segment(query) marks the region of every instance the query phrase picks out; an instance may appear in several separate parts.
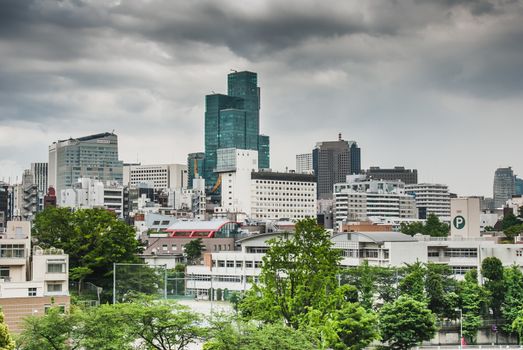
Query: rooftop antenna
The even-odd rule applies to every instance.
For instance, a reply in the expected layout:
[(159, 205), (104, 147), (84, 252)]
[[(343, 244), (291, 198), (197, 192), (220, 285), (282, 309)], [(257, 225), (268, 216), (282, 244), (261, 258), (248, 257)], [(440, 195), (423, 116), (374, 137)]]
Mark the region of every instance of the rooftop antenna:
[(231, 72), (237, 73), (238, 71), (234, 69), (230, 69)]
[(340, 142), (342, 139), (342, 134), (341, 131), (338, 135), (338, 138)]
[(212, 94), (216, 94), (215, 91), (211, 90)]

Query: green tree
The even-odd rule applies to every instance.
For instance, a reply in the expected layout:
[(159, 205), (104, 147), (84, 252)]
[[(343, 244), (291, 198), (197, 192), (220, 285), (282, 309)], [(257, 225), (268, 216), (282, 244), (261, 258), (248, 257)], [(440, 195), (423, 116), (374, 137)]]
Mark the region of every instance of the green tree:
[(517, 236), (523, 234), (523, 224), (517, 224), (519, 225), (514, 225), (507, 228), (503, 231), (505, 235), (508, 239), (512, 239)]
[(409, 265), (405, 268), (406, 273), (402, 280), (399, 283), (399, 290), (401, 295), (407, 295), (421, 302), (427, 302), (427, 296), (425, 290), (425, 278), (426, 270), (423, 264), (417, 261), (416, 263)]
[(517, 334), (518, 336), (518, 343), (521, 344), (523, 339), (523, 309), (519, 309), (515, 319), (514, 320), (511, 325), (511, 330)]
[(488, 291), (478, 284), (477, 277), (477, 270), (471, 270), (465, 275), (465, 279), (459, 283), (459, 294), (461, 301), (461, 307), (463, 315), (463, 334), (469, 344), (474, 344), (476, 341), (477, 333), (481, 324), (482, 309), (488, 302)]
[(246, 322), (229, 316), (219, 315), (211, 321), (210, 334), (206, 342), (203, 347), (204, 350), (265, 350), (269, 349), (292, 350), (313, 350), (317, 348), (304, 332), (286, 326), (282, 323), (266, 324), (259, 325), (255, 322), (249, 321)]
[(24, 321), (22, 332), (17, 340), (18, 346), (21, 350), (68, 350), (81, 349), (81, 342), (82, 338), (81, 331), (81, 326), (83, 317), (81, 313), (78, 309), (72, 309), (64, 313), (59, 307), (51, 307), (44, 316), (29, 316)]
[(452, 270), (447, 264), (437, 264), (429, 262), (426, 266), (425, 288), (428, 301), (428, 306), (430, 310), (442, 318), (454, 319), (457, 315), (455, 310), (458, 306), (457, 282), (452, 276)]
[(319, 310), (310, 310), (306, 317), (302, 321), (300, 328), (307, 334), (313, 335), (319, 344), (318, 348), (325, 349), (343, 350), (348, 349), (362, 349), (369, 345), (372, 341), (379, 339), (379, 331), (377, 325), (377, 316), (372, 312), (367, 311), (357, 303), (345, 302), (341, 304), (339, 309), (333, 310), (330, 314), (325, 315)]
[(44, 248), (53, 247), (63, 249), (69, 256), (69, 265), (72, 271), (78, 271), (74, 268), (82, 268), (92, 270), (91, 274), (82, 274), (83, 279), (103, 288), (105, 292), (112, 290), (112, 275), (113, 263), (136, 263), (141, 262), (137, 255), (142, 252), (142, 246), (136, 238), (136, 233), (133, 227), (116, 218), (114, 214), (104, 209), (88, 209), (78, 210), (72, 213), (66, 208), (52, 208), (47, 208), (36, 216), (33, 225), (33, 237), (37, 240), (37, 244)]
[(403, 223), (400, 224), (400, 232), (407, 234), (412, 236), (418, 233), (435, 237), (444, 237), (448, 236), (450, 230), (450, 226), (445, 223), (440, 221), (438, 217), (434, 214), (430, 212), (425, 223), (421, 222)]
[(118, 308), (111, 304), (104, 304), (97, 308), (93, 308), (85, 311), (81, 327), (82, 341), (82, 349), (87, 350), (97, 350), (101, 349), (108, 350), (134, 350), (133, 344), (136, 339), (131, 333), (126, 323), (121, 321), (121, 317), (118, 313)]
[(400, 232), (413, 236), (416, 234), (423, 234), (424, 228), (424, 226), (422, 222), (418, 222), (406, 223), (402, 222), (401, 224), (400, 222)]
[(426, 304), (410, 297), (406, 296), (402, 296), (394, 302), (385, 304), (381, 309), (379, 315), (379, 326), (382, 340), (388, 344), (391, 349), (409, 349), (415, 345), (423, 341), (432, 339), (437, 329), (435, 315), (427, 308)]
[(263, 259), (262, 271), (259, 278), (260, 283), (250, 290), (240, 304), (240, 308), (243, 314), (262, 321), (270, 322), (281, 319), (294, 328), (298, 328), (300, 318), (306, 314), (309, 308), (318, 309), (325, 303), (325, 299), (337, 289), (338, 283), (339, 263), (341, 258), (339, 250), (333, 250), (329, 234), (311, 219), (306, 219), (296, 223), (296, 231), (294, 235), (287, 234), (282, 238), (269, 240), (269, 248)]
[(501, 220), (502, 230), (504, 231), (513, 226), (519, 225), (523, 222), (511, 212), (509, 213), (503, 217), (502, 222)]
[(504, 272), (505, 297), (501, 307), (502, 316), (506, 323), (502, 329), (507, 332), (512, 332), (512, 325), (519, 313), (523, 308), (523, 274), (518, 265), (514, 265), (505, 269)]
[(140, 340), (143, 344), (144, 349), (151, 350), (181, 350), (186, 349), (188, 345), (204, 338), (206, 334), (207, 330), (202, 324), (203, 320), (201, 316), (191, 311), (188, 307), (169, 301), (161, 300), (163, 301), (143, 300), (143, 299), (128, 303), (116, 304), (113, 322), (121, 322), (127, 325), (127, 332), (131, 338)]
[(503, 302), (505, 294), (505, 290), (503, 280), (504, 269), (500, 260), (495, 257), (487, 257), (482, 261), (481, 270), (481, 274), (486, 280), (484, 283), (485, 288), (489, 291), (490, 297), (490, 307), (495, 318), (501, 317), (501, 306)]
[(375, 295), (377, 292), (377, 285), (376, 280), (378, 272), (378, 267), (370, 266), (366, 260), (362, 265), (342, 271), (342, 283), (347, 283), (356, 287), (358, 294), (358, 300), (365, 309), (372, 309), (374, 304)]
[(205, 246), (204, 246), (202, 238), (197, 238), (199, 239), (191, 240), (189, 243), (185, 244), (184, 249), (185, 256), (189, 264), (197, 264), (201, 258), (202, 256), (202, 251), (204, 250)]
[(423, 231), (424, 234), (429, 235), (433, 237), (444, 237), (448, 236), (450, 229), (449, 225), (440, 221), (438, 217), (434, 213), (430, 213), (427, 218), (427, 220), (424, 226)]
[(0, 350), (14, 350), (15, 348), (15, 343), (11, 336), (7, 325), (4, 321), (4, 315), (0, 307)]

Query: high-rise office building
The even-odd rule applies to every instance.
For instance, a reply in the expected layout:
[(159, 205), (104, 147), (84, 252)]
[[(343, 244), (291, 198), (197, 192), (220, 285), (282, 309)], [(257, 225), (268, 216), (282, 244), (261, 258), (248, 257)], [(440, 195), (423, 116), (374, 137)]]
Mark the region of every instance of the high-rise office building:
[(361, 172), (361, 149), (360, 149), (355, 141), (349, 141), (350, 166), (350, 173), (353, 174), (360, 174)]
[(258, 142), (258, 153), (259, 157), (258, 162), (259, 162), (258, 167), (261, 169), (269, 169), (270, 167), (270, 141), (269, 136), (265, 135), (259, 135)]
[(58, 196), (60, 196), (63, 189), (71, 188), (77, 182), (79, 178), (89, 178), (98, 180), (103, 182), (112, 181), (123, 182), (123, 162), (118, 159), (118, 144), (117, 135), (108, 132), (98, 134), (55, 142), (49, 147), (48, 180), (48, 185), (54, 187)]
[(313, 169), (317, 179), (317, 193), (319, 199), (332, 199), (333, 189), (334, 184), (345, 182), (347, 175), (358, 174), (361, 170), (361, 155), (360, 150), (355, 141), (346, 141), (342, 139), (340, 133), (338, 141), (328, 141), (318, 143), (312, 153)]
[(399, 180), (408, 185), (411, 184), (418, 184), (418, 176), (417, 169), (405, 169), (404, 167), (396, 166), (393, 168), (389, 168), (371, 167), (364, 173), (369, 177), (373, 179), (380, 180)]
[(523, 179), (520, 178), (516, 176), (515, 179), (515, 195), (522, 196), (523, 196)]
[(47, 193), (48, 187), (48, 163), (40, 162), (36, 163), (31, 163), (31, 171), (33, 175), (33, 180), (35, 185), (36, 184), (39, 192), (44, 194)]
[(228, 74), (228, 95), (218, 94), (206, 95), (205, 125), (205, 158), (203, 175), (208, 189), (214, 188), (219, 176), (214, 171), (216, 167), (217, 149), (233, 148), (240, 149), (257, 150), (260, 154), (258, 167), (263, 168), (270, 168), (269, 147), (269, 137), (259, 133), (260, 90), (257, 84), (257, 74), (252, 72), (245, 71)]
[(506, 168), (499, 168), (495, 171), (493, 187), (493, 192), (494, 204), (496, 208), (501, 208), (505, 206), (506, 201), (512, 197), (515, 193), (515, 177), (513, 171), (510, 166)]
[(312, 174), (313, 170), (312, 153), (307, 153), (303, 154), (300, 154), (296, 155), (296, 173), (307, 174)]
[(138, 185), (140, 183), (148, 183), (152, 184), (155, 190), (159, 190), (173, 188), (187, 188), (187, 164), (160, 164), (144, 165), (134, 164), (132, 165), (124, 165), (123, 170), (123, 184), (130, 187)]
[(193, 182), (194, 178), (198, 177), (203, 175), (204, 169), (205, 153), (201, 152), (197, 152), (193, 153), (189, 153), (187, 158), (188, 180), (188, 188), (191, 189), (193, 188)]

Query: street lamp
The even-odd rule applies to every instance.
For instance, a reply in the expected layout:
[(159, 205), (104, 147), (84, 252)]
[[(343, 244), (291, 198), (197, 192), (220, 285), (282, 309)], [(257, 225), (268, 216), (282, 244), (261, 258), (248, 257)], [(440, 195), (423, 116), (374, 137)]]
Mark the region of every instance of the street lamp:
[(457, 311), (459, 311), (460, 315), (460, 336), (459, 341), (460, 345), (459, 348), (462, 349), (463, 341), (463, 313), (461, 308), (458, 308), (454, 310)]

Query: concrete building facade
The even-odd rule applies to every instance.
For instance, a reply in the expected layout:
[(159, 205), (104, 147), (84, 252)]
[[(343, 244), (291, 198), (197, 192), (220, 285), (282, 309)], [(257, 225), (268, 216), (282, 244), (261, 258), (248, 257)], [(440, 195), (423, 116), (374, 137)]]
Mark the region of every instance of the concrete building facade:
[(406, 167), (396, 166), (393, 168), (389, 168), (371, 167), (367, 170), (365, 172), (366, 175), (373, 179), (380, 180), (397, 180), (401, 181), (407, 185), (414, 184), (418, 184), (418, 174), (417, 169), (404, 169)]
[(405, 188), (406, 193), (413, 196), (416, 202), (416, 206), (418, 210), (418, 218), (422, 219), (426, 219), (428, 215), (433, 214), (444, 220), (448, 220), (450, 216), (450, 195), (447, 185), (427, 183), (422, 183), (418, 184), (414, 184), (406, 185)]
[(312, 153), (306, 153), (304, 154), (300, 154), (296, 155), (296, 173), (305, 174), (311, 174), (314, 172), (313, 167), (312, 157)]
[(368, 179), (365, 175), (352, 175), (347, 177), (346, 182), (334, 184), (335, 220), (337, 229), (340, 230), (344, 221), (365, 221), (372, 217), (417, 218), (417, 212), (414, 198), (405, 193), (405, 185), (399, 181), (388, 181)]
[(21, 330), (23, 318), (32, 315), (44, 315), (46, 308), (50, 307), (54, 300), (56, 306), (68, 307), (69, 303), (68, 280), (68, 256), (59, 249), (42, 249), (38, 247), (31, 248), (31, 232), (30, 223), (26, 221), (9, 221), (5, 230), (0, 232), (0, 304), (5, 316), (5, 320), (9, 327), (10, 331), (17, 333)]
[(126, 165), (123, 169), (123, 183), (128, 186), (135, 186), (141, 183), (152, 183), (155, 190), (168, 189), (173, 189), (188, 188), (188, 174), (187, 165), (183, 164), (155, 164), (153, 165)]
[(58, 196), (60, 196), (63, 189), (72, 188), (79, 178), (92, 178), (103, 182), (110, 181), (123, 182), (123, 163), (118, 158), (118, 142), (117, 135), (107, 132), (73, 139), (61, 140), (53, 143), (49, 148), (48, 177), (48, 185), (54, 187)]

